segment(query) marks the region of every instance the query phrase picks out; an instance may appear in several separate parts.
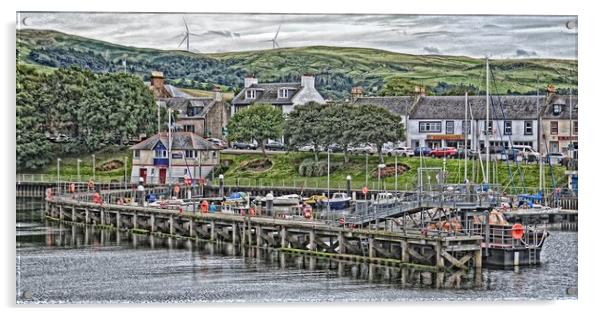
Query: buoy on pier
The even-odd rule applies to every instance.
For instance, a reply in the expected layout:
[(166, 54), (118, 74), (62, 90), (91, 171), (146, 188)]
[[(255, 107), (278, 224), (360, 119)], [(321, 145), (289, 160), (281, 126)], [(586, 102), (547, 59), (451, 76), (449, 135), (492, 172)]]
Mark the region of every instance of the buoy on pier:
[(522, 238), (524, 234), (524, 229), (523, 225), (519, 223), (515, 223), (512, 227), (511, 231), (512, 233), (512, 237), (515, 239), (522, 239)]
[(200, 204), (200, 208), (202, 213), (208, 213), (209, 205), (207, 201), (208, 200), (202, 200)]

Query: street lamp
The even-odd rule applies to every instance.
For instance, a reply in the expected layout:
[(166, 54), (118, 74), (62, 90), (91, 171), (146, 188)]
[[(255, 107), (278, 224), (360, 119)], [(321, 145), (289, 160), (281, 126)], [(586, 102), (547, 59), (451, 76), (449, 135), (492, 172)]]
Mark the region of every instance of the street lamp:
[(57, 158), (57, 194), (59, 193), (60, 189), (60, 164), (61, 158)]
[(350, 198), (352, 194), (351, 191), (351, 179), (352, 179), (351, 175), (347, 175), (346, 177), (347, 183), (347, 193)]
[(93, 181), (96, 181), (95, 176), (95, 154), (92, 154), (92, 165), (93, 177)]
[(126, 155), (124, 158), (124, 164), (125, 162), (124, 169), (124, 189), (127, 189), (127, 182), (128, 184), (127, 177), (127, 168), (128, 158)]
[(380, 176), (382, 168), (385, 168), (386, 166), (386, 165), (381, 163), (381, 164), (378, 165), (378, 180), (379, 190), (382, 190), (381, 178)]
[(368, 154), (366, 150), (365, 155), (365, 183), (365, 187), (368, 187)]
[(77, 174), (78, 182), (81, 182), (80, 171), (80, 164), (82, 160), (81, 159), (77, 159)]
[(329, 147), (327, 150), (327, 199), (328, 197), (327, 209), (328, 213), (330, 210), (330, 154), (331, 150)]

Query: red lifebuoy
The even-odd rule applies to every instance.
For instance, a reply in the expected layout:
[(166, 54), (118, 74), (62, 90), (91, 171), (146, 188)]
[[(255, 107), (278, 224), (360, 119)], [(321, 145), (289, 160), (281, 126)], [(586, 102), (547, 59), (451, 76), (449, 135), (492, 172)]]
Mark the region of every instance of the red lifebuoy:
[(512, 233), (512, 237), (515, 239), (522, 239), (522, 238), (524, 234), (524, 229), (523, 225), (519, 223), (515, 223), (512, 227), (511, 231)]
[(312, 210), (311, 206), (307, 205), (306, 205), (304, 209), (304, 215), (306, 219), (311, 219), (312, 217)]
[(177, 195), (180, 191), (180, 189), (179, 185), (176, 184), (174, 188), (174, 191)]
[(200, 208), (202, 213), (208, 213), (208, 209), (209, 205), (207, 201), (208, 200), (203, 200), (200, 204)]
[(70, 194), (71, 193), (75, 193), (75, 184), (73, 183), (71, 183), (69, 187)]
[(52, 192), (52, 188), (47, 188), (46, 191), (46, 198), (49, 200), (51, 200), (53, 195)]
[(91, 178), (88, 182), (88, 189), (91, 190), (94, 188), (94, 182)]
[(339, 224), (344, 225), (345, 224), (345, 220), (344, 217), (340, 217), (339, 222)]
[(92, 198), (93, 202), (93, 203), (100, 204), (102, 203), (102, 200), (100, 195), (97, 191), (95, 194), (94, 192), (93, 199)]
[(255, 212), (254, 208), (250, 208), (249, 211), (249, 215), (251, 216), (255, 216)]

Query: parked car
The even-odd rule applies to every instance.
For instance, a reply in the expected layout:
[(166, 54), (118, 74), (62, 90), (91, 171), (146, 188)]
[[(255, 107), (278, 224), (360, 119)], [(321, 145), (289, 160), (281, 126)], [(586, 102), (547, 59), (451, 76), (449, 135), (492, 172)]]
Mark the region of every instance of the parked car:
[(341, 146), (337, 144), (332, 144), (327, 147), (331, 152), (343, 152), (344, 150), (345, 149)]
[(220, 139), (214, 138), (207, 138), (208, 142), (209, 141), (221, 149), (222, 149), (227, 147), (227, 143), (224, 141)]
[(547, 163), (554, 164), (552, 165), (559, 164), (560, 164), (563, 159), (567, 157), (564, 154), (560, 153), (548, 153), (544, 158), (544, 162)]
[(458, 152), (456, 148), (452, 147), (440, 147), (442, 148), (437, 148), (433, 150), (431, 150), (430, 156), (433, 157), (452, 157), (457, 156)]
[[(314, 145), (305, 145), (298, 148), (298, 151), (305, 152), (313, 152), (316, 150)], [(318, 146), (317, 150), (320, 151), (324, 151), (324, 149), (322, 146)]]
[(361, 144), (350, 148), (349, 147), (349, 152), (357, 154), (364, 154), (368, 153), (369, 154), (373, 154), (377, 152), (376, 148), (374, 146), (370, 145)]
[[(478, 159), (479, 157), (479, 150), (469, 149), (467, 155), (469, 160), (470, 159)], [(464, 148), (460, 148), (457, 150), (457, 154), (453, 157), (455, 158), (464, 159)]]
[(414, 149), (413, 151), (411, 147), (398, 146), (389, 152), (388, 155), (394, 155), (403, 157), (407, 157), (414, 156)]
[(250, 143), (238, 141), (233, 141), (231, 147), (234, 149), (250, 149), (252, 150), (257, 149), (257, 145), (253, 143)]
[(416, 147), (414, 150), (414, 155), (417, 156), (421, 156), (419, 155), (425, 156), (429, 156), (431, 153), (431, 148), (427, 147)]
[(525, 145), (512, 145), (513, 149), (517, 149), (520, 153), (522, 155), (523, 159), (526, 159), (530, 161), (537, 161), (539, 160), (541, 156), (539, 152), (535, 151), (531, 146)]
[(507, 161), (505, 160), (512, 161), (516, 161), (519, 156), (523, 157), (518, 149), (503, 149), (501, 153), (500, 154), (500, 159), (503, 161)]
[(285, 145), (282, 143), (277, 141), (273, 141), (273, 142), (268, 143), (265, 145), (265, 149), (268, 150), (277, 150), (281, 151), (285, 150)]

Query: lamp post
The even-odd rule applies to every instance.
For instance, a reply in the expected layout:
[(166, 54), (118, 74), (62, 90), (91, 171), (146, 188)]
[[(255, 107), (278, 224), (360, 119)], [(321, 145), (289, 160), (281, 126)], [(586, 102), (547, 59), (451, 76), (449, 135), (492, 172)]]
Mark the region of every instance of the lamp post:
[(395, 155), (395, 191), (399, 190), (398, 189), (398, 157), (399, 156)]
[(225, 175), (221, 174), (219, 176), (219, 193), (220, 197), (224, 198), (224, 176)]
[(383, 164), (379, 164), (378, 167), (378, 184), (379, 190), (382, 190), (381, 178), (380, 176), (382, 168), (383, 168), (387, 165)]
[(93, 181), (96, 181), (95, 176), (95, 154), (92, 154), (92, 165), (93, 177)]
[(81, 182), (80, 171), (80, 167), (81, 159), (77, 159), (77, 176), (78, 182)]
[(327, 150), (327, 197), (328, 201), (327, 206), (327, 211), (330, 212), (330, 151), (331, 151), (329, 147)]
[(127, 189), (127, 182), (128, 184), (127, 177), (127, 170), (128, 158), (126, 155), (124, 158), (124, 189)]
[(347, 194), (350, 198), (352, 194), (351, 191), (351, 179), (352, 179), (351, 175), (347, 175), (346, 177), (347, 183)]
[(365, 187), (368, 187), (368, 154), (369, 153), (365, 152)]
[(60, 193), (60, 164), (61, 158), (57, 158), (57, 194)]

